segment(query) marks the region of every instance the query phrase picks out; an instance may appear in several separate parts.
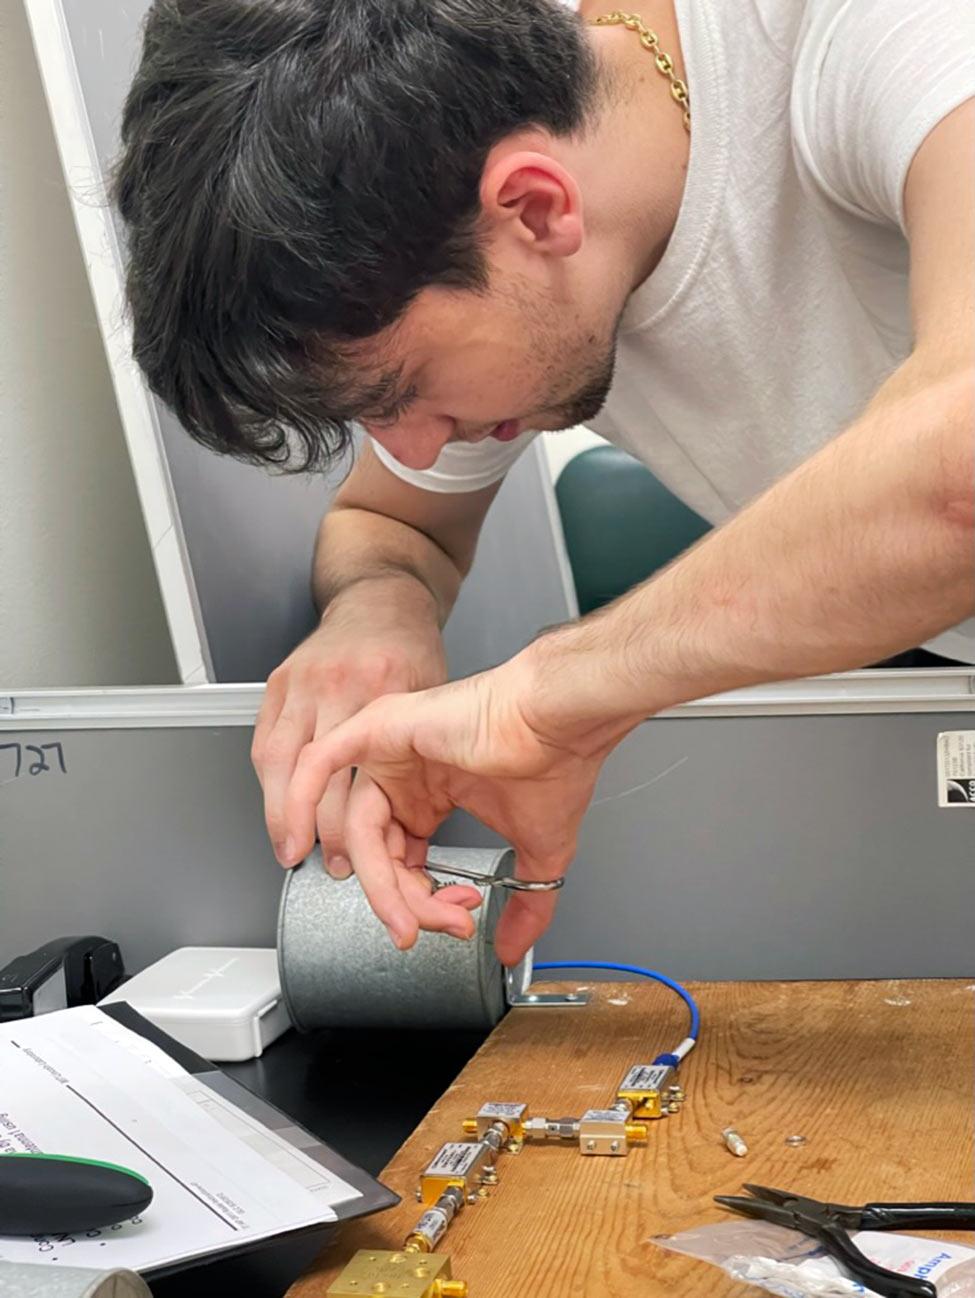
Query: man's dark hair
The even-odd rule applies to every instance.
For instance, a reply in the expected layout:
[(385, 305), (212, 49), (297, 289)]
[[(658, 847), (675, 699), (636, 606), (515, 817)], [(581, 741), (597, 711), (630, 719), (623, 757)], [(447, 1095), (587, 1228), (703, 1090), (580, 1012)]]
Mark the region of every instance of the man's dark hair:
[(489, 149), (507, 134), (531, 124), (565, 135), (583, 127), (595, 94), (596, 62), (579, 19), (555, 0), (155, 0), (147, 20), (141, 62), (126, 101), (114, 195), (128, 232), (128, 300), (134, 327), (134, 353), (151, 386), (201, 443), (245, 460), (302, 470), (325, 466), (348, 445), (351, 420), (365, 409), (381, 409), (390, 382), (357, 380), (348, 345), (392, 324), (426, 285), (484, 288), (487, 273), (475, 233), (480, 176)]

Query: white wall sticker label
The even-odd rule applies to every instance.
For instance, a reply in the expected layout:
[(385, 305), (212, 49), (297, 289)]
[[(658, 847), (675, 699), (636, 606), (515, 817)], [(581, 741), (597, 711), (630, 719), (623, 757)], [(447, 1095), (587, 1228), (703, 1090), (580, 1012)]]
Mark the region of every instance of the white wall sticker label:
[(975, 807), (975, 730), (942, 732), (938, 735), (937, 748), (938, 804), (942, 807), (953, 807), (960, 806)]

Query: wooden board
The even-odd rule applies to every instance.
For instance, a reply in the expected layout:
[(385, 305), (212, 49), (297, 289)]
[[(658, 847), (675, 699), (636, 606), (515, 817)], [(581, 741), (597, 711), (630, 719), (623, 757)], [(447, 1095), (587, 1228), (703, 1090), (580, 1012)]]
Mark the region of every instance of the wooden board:
[[(715, 1193), (736, 1193), (744, 1179), (838, 1201), (973, 1199), (973, 983), (909, 982), (713, 984), (696, 987), (704, 1019), (701, 1043), (681, 1072), (688, 1098), (682, 1114), (653, 1123), (649, 1145), (622, 1158), (585, 1158), (568, 1146), (529, 1146), (518, 1156), (503, 1154), (498, 1165), (500, 1183), (489, 1198), (463, 1210), (440, 1248), (451, 1254), (454, 1276), (469, 1281), (471, 1298), (742, 1298), (758, 1291), (729, 1280), (716, 1268), (665, 1252), (648, 1239), (726, 1217), (710, 1200)], [(673, 1047), (686, 1033), (686, 1012), (675, 996), (652, 984), (593, 984), (593, 1001), (586, 1009), (519, 1009), (509, 1014), (387, 1167), (382, 1178), (404, 1198), (400, 1206), (379, 1217), (349, 1226), (289, 1293), (289, 1298), (321, 1298), (353, 1252), (362, 1247), (398, 1248), (419, 1213), (413, 1196), (418, 1174), (443, 1141), (462, 1139), (460, 1123), (488, 1099), (527, 1101), (533, 1114), (556, 1117), (609, 1103), (625, 1068)], [(730, 1156), (719, 1133), (733, 1122), (751, 1147), (745, 1159)], [(390, 1078), (411, 1061), (390, 1059)], [(791, 1134), (807, 1138), (799, 1148), (784, 1143)]]

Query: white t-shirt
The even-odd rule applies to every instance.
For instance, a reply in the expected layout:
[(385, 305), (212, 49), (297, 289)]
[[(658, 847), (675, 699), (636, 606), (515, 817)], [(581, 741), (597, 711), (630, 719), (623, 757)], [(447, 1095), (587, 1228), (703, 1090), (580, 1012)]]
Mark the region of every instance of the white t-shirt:
[[(719, 523), (822, 446), (855, 418), (912, 346), (903, 192), (909, 166), (921, 142), (945, 115), (975, 93), (975, 2), (964, 0), (675, 0), (693, 115), (689, 164), (679, 218), (660, 264), (627, 303), (619, 336), (616, 375), (606, 406), (589, 426), (645, 463), (668, 488), (710, 522)], [(409, 470), (377, 446), (377, 454), (397, 476), (431, 491), (465, 493), (500, 479), (534, 435), (527, 432), (511, 443), (450, 444), (428, 471)], [(975, 618), (931, 644), (941, 652), (975, 662)]]

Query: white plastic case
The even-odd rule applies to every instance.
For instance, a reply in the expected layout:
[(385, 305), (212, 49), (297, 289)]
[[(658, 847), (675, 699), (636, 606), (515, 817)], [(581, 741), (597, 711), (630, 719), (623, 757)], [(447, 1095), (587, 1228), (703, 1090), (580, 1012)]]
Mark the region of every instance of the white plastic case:
[(211, 1060), (230, 1063), (257, 1057), (290, 1026), (280, 989), (276, 950), (263, 948), (185, 947), (172, 952), (124, 983), (101, 1002), (125, 1001), (151, 1021), (190, 1049)]

